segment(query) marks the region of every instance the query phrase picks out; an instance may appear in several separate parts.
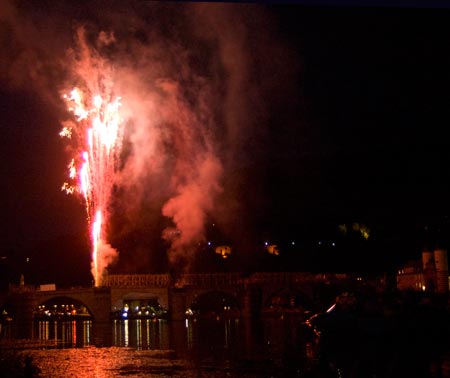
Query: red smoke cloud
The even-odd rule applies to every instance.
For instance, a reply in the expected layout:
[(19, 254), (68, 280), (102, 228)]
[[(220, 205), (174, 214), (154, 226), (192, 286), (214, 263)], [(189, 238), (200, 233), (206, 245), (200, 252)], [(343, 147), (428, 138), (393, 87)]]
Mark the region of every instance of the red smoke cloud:
[(204, 232), (206, 215), (211, 213), (215, 208), (215, 200), (218, 194), (222, 189), (218, 183), (222, 173), (222, 168), (220, 163), (214, 155), (206, 155), (198, 165), (188, 170), (193, 174), (189, 178), (184, 175), (176, 176), (176, 181), (185, 182), (176, 184), (176, 195), (170, 199), (164, 206), (162, 210), (163, 215), (173, 219), (175, 227), (164, 229), (163, 238), (171, 242), (170, 254), (169, 258), (185, 257), (186, 252), (189, 255), (196, 249), (196, 244), (204, 240)]
[[(113, 237), (117, 241), (141, 226), (140, 234), (155, 234), (170, 243), (169, 254), (171, 261), (181, 260), (188, 261), (198, 245), (205, 237), (205, 221), (211, 216), (237, 239), (241, 238), (253, 209), (241, 200), (244, 192), (254, 201), (260, 194), (258, 185), (253, 185), (260, 179), (261, 170), (238, 176), (242, 169), (248, 169), (250, 160), (258, 160), (267, 144), (267, 109), (275, 104), (267, 102), (289, 79), (289, 74), (281, 74), (289, 63), (283, 48), (273, 36), (271, 22), (260, 5), (129, 2), (125, 8), (120, 2), (100, 7), (95, 1), (79, 6), (67, 0), (50, 9), (29, 4), (18, 10), (8, 1), (0, 17), (13, 42), (10, 55), (0, 57), (0, 78), (21, 87), (31, 77), (36, 79), (33, 85), (44, 89), (49, 100), (49, 111), (64, 114), (63, 104), (57, 99), (61, 90), (78, 75), (93, 86), (102, 86), (122, 97), (122, 109), (125, 124), (124, 147), (120, 168), (115, 181), (116, 198), (111, 211), (116, 218)], [(67, 63), (72, 61), (87, 62), (108, 73), (103, 78), (93, 78), (81, 63), (74, 67)], [(142, 241), (136, 241), (133, 251), (121, 251), (121, 257), (145, 250), (138, 262), (146, 264), (152, 251), (139, 246)], [(83, 43), (74, 49), (74, 36), (84, 29)]]

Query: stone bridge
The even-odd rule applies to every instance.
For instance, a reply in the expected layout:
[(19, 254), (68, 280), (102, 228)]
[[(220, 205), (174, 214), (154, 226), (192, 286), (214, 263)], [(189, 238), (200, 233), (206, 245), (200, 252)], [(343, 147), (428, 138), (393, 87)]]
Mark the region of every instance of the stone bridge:
[(338, 286), (345, 285), (349, 279), (344, 275), (333, 275), (285, 272), (280, 273), (256, 273), (246, 276), (240, 273), (212, 273), (184, 274), (174, 278), (168, 274), (116, 275), (110, 275), (105, 278), (102, 287), (44, 290), (24, 285), (11, 287), (9, 295), (4, 299), (4, 305), (8, 305), (16, 315), (24, 320), (33, 320), (33, 310), (40, 305), (58, 300), (74, 301), (83, 304), (96, 322), (105, 322), (110, 320), (111, 312), (119, 310), (132, 301), (156, 300), (163, 308), (168, 310), (169, 315), (171, 320), (179, 320), (184, 319), (186, 310), (201, 297), (210, 293), (222, 293), (235, 300), (242, 316), (256, 316), (264, 308), (270, 304), (273, 297), (287, 295), (295, 295), (308, 303), (312, 303), (318, 300), (327, 286)]

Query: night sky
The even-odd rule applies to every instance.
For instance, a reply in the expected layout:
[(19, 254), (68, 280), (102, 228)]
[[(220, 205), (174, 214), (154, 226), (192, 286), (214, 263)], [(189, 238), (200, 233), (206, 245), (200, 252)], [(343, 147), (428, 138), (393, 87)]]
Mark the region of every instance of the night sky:
[[(83, 202), (80, 196), (68, 196), (59, 189), (66, 179), (69, 154), (66, 141), (58, 136), (63, 121), (70, 118), (60, 96), (78, 76), (70, 62), (77, 59), (74, 35), (81, 24), (88, 30), (88, 44), (97, 48), (103, 60), (113, 63), (124, 91), (122, 102), (137, 112), (126, 121), (120, 178), (114, 190), (108, 240), (119, 252), (119, 260), (108, 269), (113, 273), (156, 273), (175, 269), (256, 270), (260, 269), (374, 272), (389, 270), (418, 257), (423, 246), (447, 245), (447, 217), (450, 213), (450, 136), (450, 10), (437, 7), (359, 7), (348, 4), (342, 5), (202, 3), (102, 2), (18, 2), (3, 2), (0, 8), (0, 40), (3, 47), (0, 62), (0, 166), (1, 262), (2, 284), (17, 280), (21, 271), (31, 283), (90, 284), (88, 227)], [(185, 198), (170, 187), (174, 184), (201, 187), (202, 198), (185, 211), (203, 215), (199, 231), (178, 250), (162, 237), (163, 230), (173, 225), (175, 219), (161, 213), (171, 198)], [(190, 181), (201, 169), (195, 164), (204, 156), (211, 157), (220, 169)], [(94, 41), (101, 31), (113, 32), (116, 42), (101, 49)], [(214, 253), (214, 245), (232, 245), (232, 259), (223, 262)], [(281, 256), (269, 256), (264, 250), (264, 242), (280, 245)], [(362, 238), (355, 224), (369, 228), (369, 239)], [(152, 110), (159, 121), (148, 122)]]

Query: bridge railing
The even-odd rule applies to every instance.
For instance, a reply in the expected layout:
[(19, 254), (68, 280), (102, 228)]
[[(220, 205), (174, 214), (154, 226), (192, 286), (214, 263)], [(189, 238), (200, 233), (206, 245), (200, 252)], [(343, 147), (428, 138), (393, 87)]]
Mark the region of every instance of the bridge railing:
[(36, 292), (36, 287), (33, 285), (21, 285), (9, 284), (9, 293), (13, 294), (32, 293)]
[(245, 282), (242, 273), (200, 273), (198, 274), (182, 274), (177, 280), (177, 284), (181, 286), (203, 286), (214, 287), (226, 285), (239, 285)]
[(137, 287), (147, 286), (160, 287), (167, 287), (171, 285), (171, 278), (169, 274), (138, 274), (132, 275), (109, 275), (104, 278), (103, 283), (104, 286), (109, 287), (134, 286)]
[(304, 272), (256, 272), (247, 277), (241, 273), (204, 273), (182, 274), (174, 278), (169, 274), (151, 274), (109, 275), (104, 278), (103, 284), (107, 287), (124, 287), (128, 286), (135, 287), (169, 287), (173, 286), (178, 287), (192, 286), (207, 287), (217, 287), (231, 285), (254, 284), (296, 284), (304, 282), (336, 280), (343, 280), (345, 275), (337, 275), (315, 274)]
[(301, 272), (257, 272), (250, 276), (249, 281), (253, 283), (269, 283), (280, 284), (297, 283), (307, 281), (311, 281), (317, 278), (313, 274), (309, 273)]

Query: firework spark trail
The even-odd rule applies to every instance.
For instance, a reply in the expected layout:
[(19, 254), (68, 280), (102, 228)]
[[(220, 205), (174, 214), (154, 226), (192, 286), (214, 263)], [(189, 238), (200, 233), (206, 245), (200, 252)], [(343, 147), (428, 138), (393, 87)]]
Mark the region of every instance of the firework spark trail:
[[(78, 159), (73, 159), (69, 165), (69, 177), (78, 181), (75, 187), (66, 182), (62, 188), (68, 193), (72, 193), (76, 190), (82, 194), (85, 200), (88, 220), (91, 227), (92, 255), (92, 274), (94, 278), (95, 286), (100, 286), (102, 282), (102, 276), (106, 267), (113, 259), (115, 254), (113, 248), (107, 244), (105, 228), (114, 180), (117, 159), (121, 149), (121, 119), (119, 111), (121, 104), (119, 96), (111, 101), (105, 96), (96, 95), (91, 98), (86, 98), (79, 88), (74, 88), (69, 95), (62, 96), (67, 101), (68, 109), (75, 115), (77, 122), (74, 126), (86, 134), (81, 140), (81, 152)], [(73, 129), (67, 126), (61, 131), (60, 136), (71, 138)]]

